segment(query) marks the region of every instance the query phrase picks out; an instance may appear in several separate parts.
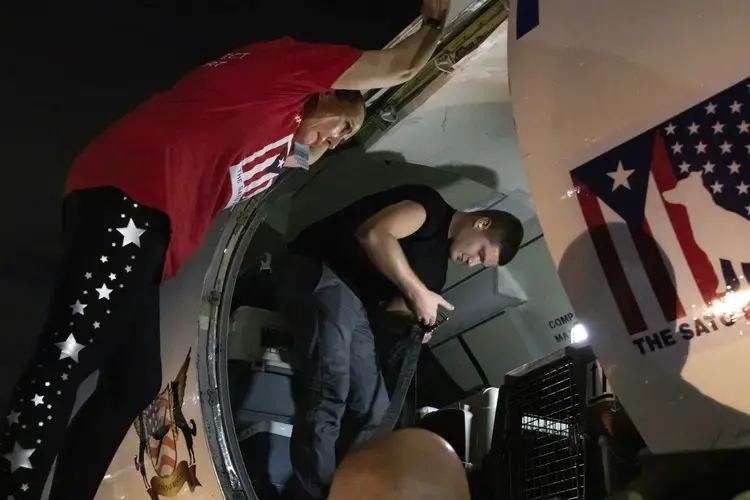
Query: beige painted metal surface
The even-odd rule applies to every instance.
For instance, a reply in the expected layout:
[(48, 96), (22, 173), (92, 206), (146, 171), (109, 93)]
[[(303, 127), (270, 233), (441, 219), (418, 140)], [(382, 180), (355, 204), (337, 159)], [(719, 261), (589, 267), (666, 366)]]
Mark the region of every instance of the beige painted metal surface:
[[(750, 332), (745, 309), (750, 292), (741, 266), (748, 261), (750, 222), (744, 213), (724, 208), (743, 199), (750, 160), (750, 51), (750, 3), (742, 0), (660, 0), (603, 1), (595, 0), (535, 1), (520, 0), (512, 2), (509, 36), (509, 64), (512, 101), (525, 169), (547, 242), (577, 316), (587, 326), (594, 349), (616, 391), (653, 452), (748, 446), (750, 401), (744, 382), (750, 378)], [(739, 278), (727, 297), (705, 288), (710, 280), (723, 294), (726, 272), (717, 267), (724, 258)], [(666, 266), (665, 276), (655, 281), (643, 262)], [(646, 229), (637, 223), (637, 210), (645, 210)], [(639, 205), (631, 193), (641, 189), (645, 207)], [(681, 189), (665, 190), (671, 174)], [(651, 148), (638, 154), (636, 136)], [(518, 25), (532, 29), (518, 39)], [(639, 311), (644, 322), (632, 321)], [(538, 19), (532, 10), (538, 4)]]

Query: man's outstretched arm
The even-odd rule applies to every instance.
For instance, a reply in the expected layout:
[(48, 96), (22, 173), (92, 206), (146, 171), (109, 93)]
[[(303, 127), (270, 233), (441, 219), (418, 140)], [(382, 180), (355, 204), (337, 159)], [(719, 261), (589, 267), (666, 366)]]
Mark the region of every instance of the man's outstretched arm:
[(427, 63), (438, 45), (451, 0), (424, 0), (422, 9), (423, 23), (419, 30), (392, 48), (376, 51), (365, 51), (357, 61), (334, 82), (332, 88), (337, 89), (363, 90), (390, 87), (406, 82), (418, 73)]

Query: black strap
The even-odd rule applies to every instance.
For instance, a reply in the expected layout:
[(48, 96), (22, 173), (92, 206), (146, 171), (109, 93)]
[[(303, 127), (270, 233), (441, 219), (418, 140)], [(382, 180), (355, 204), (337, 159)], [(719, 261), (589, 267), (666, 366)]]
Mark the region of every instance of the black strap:
[(399, 375), (389, 406), (374, 435), (376, 437), (388, 434), (392, 431), (401, 414), (407, 393), (415, 374), (419, 358), (421, 347), (426, 331), (422, 328), (418, 327), (414, 327), (409, 334), (408, 343), (402, 361)]

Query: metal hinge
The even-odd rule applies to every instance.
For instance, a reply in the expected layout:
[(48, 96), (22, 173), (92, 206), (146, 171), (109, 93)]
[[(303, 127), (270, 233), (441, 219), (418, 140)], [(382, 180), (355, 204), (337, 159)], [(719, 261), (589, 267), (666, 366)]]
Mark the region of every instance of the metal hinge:
[(222, 296), (221, 292), (217, 290), (211, 290), (208, 294), (206, 298), (207, 302), (211, 305), (214, 306), (218, 306), (221, 300)]
[(402, 111), (412, 102), (418, 99), (431, 84), (441, 77), (453, 72), (455, 65), (472, 52), (498, 28), (508, 17), (507, 1), (501, 0), (492, 0), (488, 1), (478, 0), (476, 9), (467, 9), (467, 15), (472, 18), (454, 31), (446, 34), (446, 40), (442, 41), (430, 64), (426, 65), (414, 78), (399, 86), (382, 93), (368, 108), (368, 117), (355, 139), (364, 146), (383, 133), (410, 113)]

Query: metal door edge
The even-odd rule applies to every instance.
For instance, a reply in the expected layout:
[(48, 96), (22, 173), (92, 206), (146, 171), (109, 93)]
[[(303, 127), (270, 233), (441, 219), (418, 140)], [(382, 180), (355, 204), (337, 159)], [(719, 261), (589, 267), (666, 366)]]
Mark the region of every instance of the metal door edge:
[(228, 328), (231, 300), (223, 301), (223, 297), (231, 297), (244, 255), (255, 232), (265, 218), (265, 205), (272, 193), (276, 191), (287, 176), (282, 174), (274, 187), (262, 195), (233, 210), (223, 229), (221, 237), (204, 280), (199, 317), (199, 328), (196, 357), (199, 396), (206, 440), (217, 480), (225, 498), (235, 500), (258, 500), (243, 462), (232, 414), (227, 379), (227, 362)]

